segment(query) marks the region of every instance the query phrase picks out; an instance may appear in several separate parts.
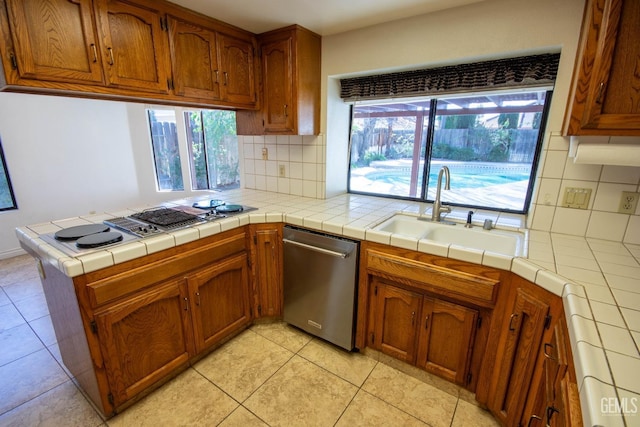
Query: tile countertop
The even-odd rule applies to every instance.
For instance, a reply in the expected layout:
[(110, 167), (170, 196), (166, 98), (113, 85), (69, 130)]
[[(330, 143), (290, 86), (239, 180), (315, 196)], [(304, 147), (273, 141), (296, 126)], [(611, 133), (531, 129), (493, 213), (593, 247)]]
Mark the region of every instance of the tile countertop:
[[(531, 230), (527, 231), (526, 256), (514, 257), (402, 237), (372, 230), (374, 226), (398, 212), (430, 214), (431, 205), (415, 202), (346, 194), (323, 200), (252, 190), (235, 190), (222, 193), (209, 193), (197, 198), (171, 201), (163, 205), (190, 205), (196, 200), (214, 198), (260, 208), (255, 211), (173, 232), (136, 241), (72, 258), (50, 246), (38, 237), (70, 226), (102, 222), (109, 218), (129, 215), (150, 206), (134, 207), (127, 210), (67, 219), (17, 228), (18, 239), (41, 255), (43, 259), (73, 277), (251, 223), (282, 222), (362, 240), (373, 241), (509, 270), (563, 298), (573, 352), (585, 426), (640, 426), (640, 321), (640, 246), (610, 241)], [(476, 210), (473, 223), (480, 227), (485, 219), (491, 219), (498, 228), (524, 229), (523, 216)], [(447, 217), (464, 223), (468, 209), (455, 209)]]

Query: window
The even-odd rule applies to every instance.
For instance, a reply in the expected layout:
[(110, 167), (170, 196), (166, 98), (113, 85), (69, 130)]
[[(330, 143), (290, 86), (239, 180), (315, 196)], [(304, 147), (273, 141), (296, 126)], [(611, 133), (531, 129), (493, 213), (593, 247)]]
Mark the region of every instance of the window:
[(11, 183), (2, 147), (1, 142), (0, 143), (0, 211), (8, 210), (17, 209), (17, 206)]
[(187, 135), (187, 144), (189, 152), (192, 188), (196, 190), (213, 189), (225, 189), (238, 188), (240, 183), (239, 178), (239, 161), (238, 142), (236, 132), (235, 112), (218, 110), (204, 110), (184, 112)]
[(552, 87), (556, 77), (560, 55), (556, 53), (544, 54), (377, 75), (341, 79), (341, 97), (348, 102), (353, 102), (350, 142), (350, 163), (348, 189), (353, 192), (433, 202), (437, 189), (437, 176), (445, 165), (451, 172), (451, 190), (441, 193), (442, 201), (452, 205), (522, 213), (526, 213), (529, 205)]
[[(237, 142), (235, 112), (216, 110), (187, 110), (178, 108), (174, 109), (148, 109), (148, 115), (158, 191), (185, 191), (185, 182), (190, 183), (190, 190), (227, 189), (238, 188), (240, 184), (238, 141)], [(183, 163), (183, 158), (187, 158), (189, 162)], [(179, 123), (177, 118), (182, 118), (183, 122)]]
[(417, 98), (406, 101), (372, 102), (354, 105), (352, 112), (349, 191), (353, 192), (429, 201), (434, 201), (437, 185), (437, 175), (444, 165), (451, 171), (451, 191), (442, 192), (442, 200), (452, 205), (525, 213), (530, 200), (536, 164), (542, 139), (545, 108), (551, 93), (543, 90), (512, 90), (463, 96), (431, 98)]

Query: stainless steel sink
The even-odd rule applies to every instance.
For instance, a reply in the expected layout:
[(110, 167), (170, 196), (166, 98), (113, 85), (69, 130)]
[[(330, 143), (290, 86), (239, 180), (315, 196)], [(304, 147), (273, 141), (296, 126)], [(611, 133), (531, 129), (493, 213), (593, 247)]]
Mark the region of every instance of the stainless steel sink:
[(453, 225), (421, 220), (416, 216), (404, 214), (397, 214), (373, 228), (373, 230), (410, 237), (419, 240), (423, 239), (445, 244), (452, 244), (463, 247), (493, 252), (511, 256), (520, 256), (523, 252), (525, 237), (524, 232), (499, 229), (486, 230), (480, 227), (466, 228), (461, 224)]

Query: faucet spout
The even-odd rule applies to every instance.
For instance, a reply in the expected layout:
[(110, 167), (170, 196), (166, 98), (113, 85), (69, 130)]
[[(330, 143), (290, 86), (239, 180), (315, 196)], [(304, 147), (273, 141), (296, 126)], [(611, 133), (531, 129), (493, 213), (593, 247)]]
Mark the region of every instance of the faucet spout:
[(436, 195), (433, 207), (432, 214), (432, 221), (437, 222), (442, 222), (441, 215), (444, 211), (445, 213), (451, 212), (451, 208), (447, 206), (443, 206), (441, 202), (441, 196), (442, 182), (443, 174), (445, 179), (444, 190), (450, 190), (450, 172), (448, 166), (443, 166), (440, 170), (438, 174)]

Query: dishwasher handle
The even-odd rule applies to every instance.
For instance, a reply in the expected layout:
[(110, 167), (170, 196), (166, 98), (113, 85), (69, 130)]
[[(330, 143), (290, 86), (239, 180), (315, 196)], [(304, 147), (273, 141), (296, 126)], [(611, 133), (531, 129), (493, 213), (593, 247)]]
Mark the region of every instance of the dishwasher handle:
[(328, 255), (345, 259), (350, 255), (350, 252), (344, 253), (330, 250), (307, 244), (299, 242), (284, 238), (283, 242), (287, 244), (292, 244), (292, 245), (301, 247)]

